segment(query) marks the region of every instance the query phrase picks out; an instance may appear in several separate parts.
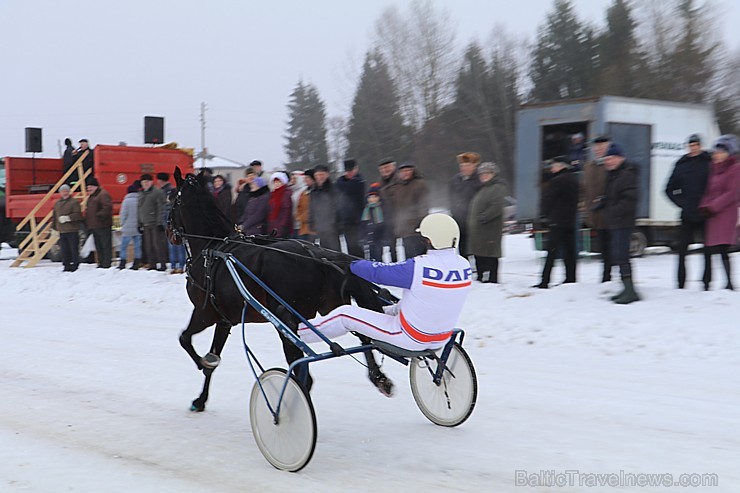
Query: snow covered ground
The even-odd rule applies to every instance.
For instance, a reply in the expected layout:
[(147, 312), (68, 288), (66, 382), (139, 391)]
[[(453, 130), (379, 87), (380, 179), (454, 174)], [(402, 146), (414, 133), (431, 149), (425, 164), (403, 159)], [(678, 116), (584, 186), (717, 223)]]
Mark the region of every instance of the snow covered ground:
[[(397, 383), (397, 396), (387, 400), (368, 383), (362, 367), (347, 357), (312, 365), (315, 381), (312, 396), (320, 428), (313, 462), (296, 475), (275, 470), (262, 457), (251, 435), (247, 403), (253, 379), (244, 358), (238, 329), (234, 330), (214, 377), (207, 411), (196, 415), (187, 411), (203, 380), (176, 340), (192, 311), (184, 290), (184, 277), (155, 272), (104, 270), (85, 264), (74, 274), (61, 273), (61, 265), (45, 262), (32, 269), (9, 269), (10, 249), (0, 251), (0, 473), (0, 492), (192, 492), (299, 491), (306, 492), (485, 491), (495, 492), (740, 491), (740, 293), (723, 290), (703, 291), (697, 279), (681, 292), (674, 288), (675, 255), (651, 255), (634, 261), (635, 277), (644, 301), (621, 307), (606, 300), (620, 283), (599, 284), (600, 266), (596, 258), (579, 261), (579, 283), (540, 291), (529, 287), (538, 282), (542, 261), (525, 235), (506, 236), (500, 285), (475, 285), (460, 325), (467, 330), (466, 346), (479, 374), (479, 400), (471, 419), (456, 429), (439, 428), (426, 420), (416, 407), (408, 387), (407, 368), (387, 359), (384, 369)], [(247, 334), (265, 366), (285, 366), (276, 333), (267, 325), (254, 325)], [(640, 474), (673, 474), (669, 488), (660, 476), (660, 486), (624, 486), (625, 481), (656, 481), (656, 476), (634, 479)], [(678, 480), (717, 480), (717, 487), (672, 486)], [(701, 257), (690, 255), (689, 278), (699, 279)], [(210, 345), (211, 330), (195, 340), (201, 353)], [(724, 275), (717, 266), (715, 287), (724, 286)], [(740, 273), (740, 255), (733, 254), (734, 269)], [(553, 277), (557, 282), (563, 275), (559, 264)]]

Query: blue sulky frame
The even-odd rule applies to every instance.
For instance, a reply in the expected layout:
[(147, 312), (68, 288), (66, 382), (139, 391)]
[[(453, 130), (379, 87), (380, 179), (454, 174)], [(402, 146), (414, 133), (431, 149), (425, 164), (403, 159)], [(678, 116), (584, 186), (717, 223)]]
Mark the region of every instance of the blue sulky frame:
[[(280, 409), (289, 378), (295, 368), (300, 365), (333, 358), (365, 352), (369, 350), (376, 349), (395, 360), (407, 366), (413, 357), (426, 357), (438, 361), (436, 370), (429, 369), (430, 375), (436, 385), (440, 385), (445, 370), (450, 371), (445, 365), (456, 340), (461, 346), (464, 338), (464, 330), (455, 329), (450, 339), (443, 348), (439, 358), (433, 350), (417, 351), (406, 350), (389, 344), (378, 341), (349, 348), (345, 348), (328, 338), (272, 290), (232, 254), (214, 250), (208, 250), (203, 253), (223, 260), (228, 271), (246, 302), (242, 310), (242, 341), (250, 367), (270, 411), (273, 415), (276, 425), (279, 420)], [(293, 362), (289, 366), (277, 405), (274, 409), (268, 399), (255, 369), (255, 362), (262, 372), (266, 371), (249, 347), (246, 340), (245, 321), (246, 311), (251, 306), (296, 346), (307, 355)], [(242, 271), (299, 320), (319, 336), (329, 346), (330, 351), (317, 353), (303, 341), (282, 321), (271, 312), (251, 294), (238, 274), (238, 270)]]

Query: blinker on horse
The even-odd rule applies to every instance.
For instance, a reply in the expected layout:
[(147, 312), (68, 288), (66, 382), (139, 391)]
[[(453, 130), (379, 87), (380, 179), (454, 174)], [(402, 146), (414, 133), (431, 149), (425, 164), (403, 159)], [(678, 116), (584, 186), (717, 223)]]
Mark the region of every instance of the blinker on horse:
[[(383, 311), (373, 285), (345, 271), (353, 257), (297, 240), (282, 240), (265, 237), (243, 237), (217, 207), (201, 175), (183, 177), (178, 167), (174, 174), (177, 186), (167, 227), (168, 237), (172, 243), (187, 242), (189, 257), (187, 268), (187, 292), (193, 308), (189, 323), (179, 336), (180, 344), (204, 374), (205, 380), (201, 394), (192, 402), (191, 411), (203, 411), (208, 398), (211, 379), (232, 326), (241, 323), (244, 300), (223, 262), (207, 253), (213, 250), (230, 253), (235, 257), (302, 316), (308, 320), (318, 313), (325, 314), (353, 298), (359, 306), (376, 311)], [(274, 313), (295, 332), (299, 321), (249, 277), (240, 275), (244, 285), (270, 312)], [(393, 384), (381, 371), (370, 350), (365, 352), (370, 381), (385, 395), (392, 395)], [(200, 357), (192, 343), (192, 337), (215, 324), (214, 335), (208, 354)], [(302, 351), (278, 331), (288, 365), (304, 356)], [(298, 365), (295, 376), (308, 391), (312, 385), (312, 379), (307, 367)], [(247, 309), (244, 322), (267, 322), (255, 309)], [(362, 343), (369, 343), (369, 338), (359, 336)], [(286, 280), (286, 273), (290, 273), (290, 281)]]

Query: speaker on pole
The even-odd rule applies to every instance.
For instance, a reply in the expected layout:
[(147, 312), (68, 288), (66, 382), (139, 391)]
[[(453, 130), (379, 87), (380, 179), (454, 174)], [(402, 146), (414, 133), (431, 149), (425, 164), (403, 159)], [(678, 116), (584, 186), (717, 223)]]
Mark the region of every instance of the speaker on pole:
[(34, 153), (38, 152), (42, 152), (42, 128), (25, 127), (25, 151)]
[(164, 140), (164, 117), (144, 116), (144, 141), (148, 144), (161, 144)]

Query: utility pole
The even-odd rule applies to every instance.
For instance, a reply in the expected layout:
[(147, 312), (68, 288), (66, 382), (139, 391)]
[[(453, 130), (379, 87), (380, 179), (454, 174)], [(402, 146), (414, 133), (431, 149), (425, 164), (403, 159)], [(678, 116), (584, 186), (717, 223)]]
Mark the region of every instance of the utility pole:
[(205, 114), (207, 107), (206, 103), (202, 101), (201, 106), (201, 113), (200, 117), (201, 125), (201, 142), (202, 152), (201, 150), (202, 167), (206, 167), (206, 159), (207, 151), (205, 143), (205, 135), (206, 123)]

